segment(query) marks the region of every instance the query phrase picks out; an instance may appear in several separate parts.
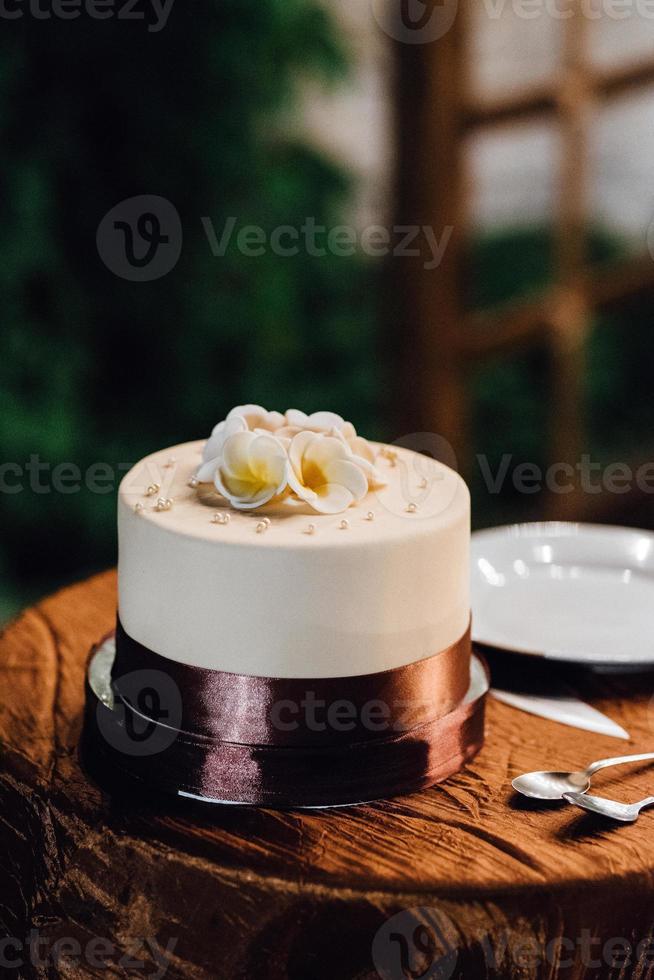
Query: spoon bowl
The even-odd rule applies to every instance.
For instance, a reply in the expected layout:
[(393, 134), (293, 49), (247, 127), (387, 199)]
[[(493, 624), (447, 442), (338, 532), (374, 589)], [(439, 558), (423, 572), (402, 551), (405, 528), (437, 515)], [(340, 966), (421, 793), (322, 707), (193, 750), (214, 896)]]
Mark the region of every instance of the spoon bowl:
[(560, 771), (547, 772), (543, 771), (532, 772), (518, 776), (512, 782), (513, 788), (518, 792), (532, 799), (547, 800), (560, 800), (564, 798), (564, 794), (585, 794), (590, 787), (591, 778), (594, 774), (607, 767), (642, 761), (654, 761), (654, 753), (641, 753), (641, 754), (603, 759), (591, 764), (583, 771), (564, 772)]
[(513, 788), (521, 794), (530, 798), (544, 800), (561, 800), (566, 793), (573, 793), (584, 794), (590, 787), (590, 780), (586, 772), (553, 772), (539, 771), (521, 775), (512, 781)]

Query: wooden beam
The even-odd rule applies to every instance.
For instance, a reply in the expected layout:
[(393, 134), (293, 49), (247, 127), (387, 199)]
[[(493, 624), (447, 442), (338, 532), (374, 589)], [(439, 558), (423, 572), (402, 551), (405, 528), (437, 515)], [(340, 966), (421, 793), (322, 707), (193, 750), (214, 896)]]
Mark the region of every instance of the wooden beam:
[(545, 295), (534, 300), (519, 301), (493, 309), (473, 312), (468, 317), (460, 336), (460, 350), (463, 357), (469, 360), (481, 360), (501, 354), (531, 343), (549, 327), (550, 319), (547, 300)]
[(467, 103), (461, 120), (462, 130), (470, 130), (513, 122), (522, 118), (536, 117), (556, 111), (558, 103), (556, 90), (547, 84), (524, 87), (520, 90), (495, 99), (480, 99)]
[[(587, 196), (589, 164), (589, 135), (593, 98), (588, 61), (589, 22), (579, 4), (571, 7), (572, 15), (564, 24), (564, 44), (558, 96), (557, 122), (560, 135), (560, 157), (558, 191), (554, 220), (554, 283), (551, 328), (549, 339), (548, 456), (553, 462), (573, 464), (580, 458), (585, 436), (585, 415), (586, 341), (592, 323), (584, 274), (587, 261), (587, 233), (588, 229)], [(575, 517), (574, 502), (569, 496), (560, 496), (553, 500), (555, 507), (547, 516), (554, 518), (571, 518)]]
[[(440, 39), (427, 44), (396, 44), (398, 86), (397, 117), (398, 176), (396, 226), (430, 227), (439, 239), (446, 232), (450, 237), (438, 268), (430, 268), (425, 255), (396, 258), (392, 269), (396, 295), (401, 298), (391, 331), (396, 338), (396, 403), (399, 408), (398, 430), (403, 433), (432, 432), (446, 438), (460, 459), (465, 459), (468, 449), (468, 399), (459, 348), (459, 340), (463, 319), (463, 253), (467, 225), (464, 148), (459, 137), (459, 120), (468, 87), (466, 73), (466, 3), (461, 3), (452, 28)], [(435, 7), (442, 6), (442, 0), (428, 0)]]
[[(536, 341), (550, 328), (555, 312), (557, 297), (555, 289), (551, 288), (538, 296), (499, 307), (469, 314), (460, 337), (460, 350), (463, 358), (474, 361), (489, 358)], [(593, 309), (609, 309), (643, 293), (654, 290), (654, 259), (648, 254), (624, 260), (614, 265), (591, 268), (584, 273), (583, 281), (589, 307)]]
[[(495, 126), (522, 119), (554, 114), (558, 111), (561, 97), (559, 82), (550, 84), (546, 83), (526, 87), (496, 99), (472, 99), (466, 104), (461, 119), (461, 127), (465, 131), (482, 127)], [(605, 70), (589, 69), (587, 73), (587, 83), (597, 100), (606, 100), (654, 84), (654, 59), (644, 59), (629, 65)]]

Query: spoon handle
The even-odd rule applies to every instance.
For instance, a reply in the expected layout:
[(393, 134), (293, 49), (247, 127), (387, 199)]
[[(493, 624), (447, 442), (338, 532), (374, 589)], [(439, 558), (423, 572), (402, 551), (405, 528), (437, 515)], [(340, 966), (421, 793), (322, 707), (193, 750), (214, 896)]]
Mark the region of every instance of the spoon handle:
[(617, 757), (600, 760), (591, 764), (586, 770), (586, 774), (590, 777), (602, 769), (612, 766), (633, 762), (654, 760), (654, 753), (639, 754)]
[(637, 805), (639, 809), (643, 809), (649, 806), (654, 805), (654, 797), (649, 797), (641, 801)]

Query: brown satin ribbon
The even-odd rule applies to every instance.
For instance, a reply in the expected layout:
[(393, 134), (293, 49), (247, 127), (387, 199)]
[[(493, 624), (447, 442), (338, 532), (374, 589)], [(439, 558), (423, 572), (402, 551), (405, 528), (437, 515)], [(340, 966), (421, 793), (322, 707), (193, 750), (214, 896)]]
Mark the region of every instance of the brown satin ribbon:
[(121, 683), (121, 678), (132, 676), (135, 671), (162, 671), (173, 681), (181, 696), (181, 722), (175, 725), (183, 731), (228, 742), (275, 746), (318, 745), (366, 741), (409, 730), (447, 715), (462, 701), (469, 686), (471, 646), (470, 629), (457, 641), (436, 655), (402, 667), (366, 675), (306, 679), (257, 677), (186, 665), (163, 657), (131, 638), (118, 619), (116, 630), (116, 654), (112, 674), (115, 689), (129, 702), (132, 695), (128, 683)]
[[(411, 792), (439, 781), (459, 770), (482, 747), (484, 727), (484, 698), (462, 704), (470, 683), (470, 629), (456, 643), (430, 658), (393, 670), (354, 677), (303, 679), (275, 679), (233, 674), (179, 664), (149, 650), (130, 638), (118, 621), (116, 636), (116, 657), (111, 674), (119, 711), (97, 705), (95, 716), (104, 712), (100, 749), (124, 773), (169, 792), (181, 792), (221, 800), (273, 806), (325, 806), (359, 802)], [(108, 722), (121, 725), (129, 712), (140, 721), (148, 719), (170, 736), (155, 754), (132, 754), (120, 751), (106, 734)], [(165, 675), (182, 697), (178, 712), (153, 714), (132, 684), (136, 672), (146, 686), (150, 677)]]

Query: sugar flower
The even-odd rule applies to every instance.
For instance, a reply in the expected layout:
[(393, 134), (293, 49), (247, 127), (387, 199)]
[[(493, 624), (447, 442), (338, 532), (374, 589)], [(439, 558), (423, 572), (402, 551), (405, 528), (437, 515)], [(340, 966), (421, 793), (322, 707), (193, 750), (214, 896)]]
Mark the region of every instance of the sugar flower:
[(236, 509), (253, 509), (285, 495), (301, 499), (318, 512), (329, 514), (344, 511), (354, 502), (361, 500), (369, 490), (384, 486), (384, 481), (374, 466), (375, 454), (370, 444), (357, 434), (355, 427), (335, 412), (321, 411), (308, 415), (296, 409), (290, 409), (284, 414), (267, 410), (258, 404), (236, 406), (213, 430), (203, 449), (202, 462), (196, 473), (198, 483), (212, 482)]
[(283, 493), (287, 486), (289, 465), (286, 450), (274, 436), (247, 431), (239, 431), (225, 438), (219, 458), (203, 465), (197, 477), (205, 482), (210, 471), (216, 488), (236, 510), (249, 510), (262, 506)]
[(348, 446), (338, 438), (310, 431), (302, 431), (292, 439), (288, 453), (290, 463), (288, 481), (292, 492), (319, 513), (332, 514), (342, 512), (355, 502), (363, 499), (368, 490), (368, 481), (358, 458), (354, 456)]

